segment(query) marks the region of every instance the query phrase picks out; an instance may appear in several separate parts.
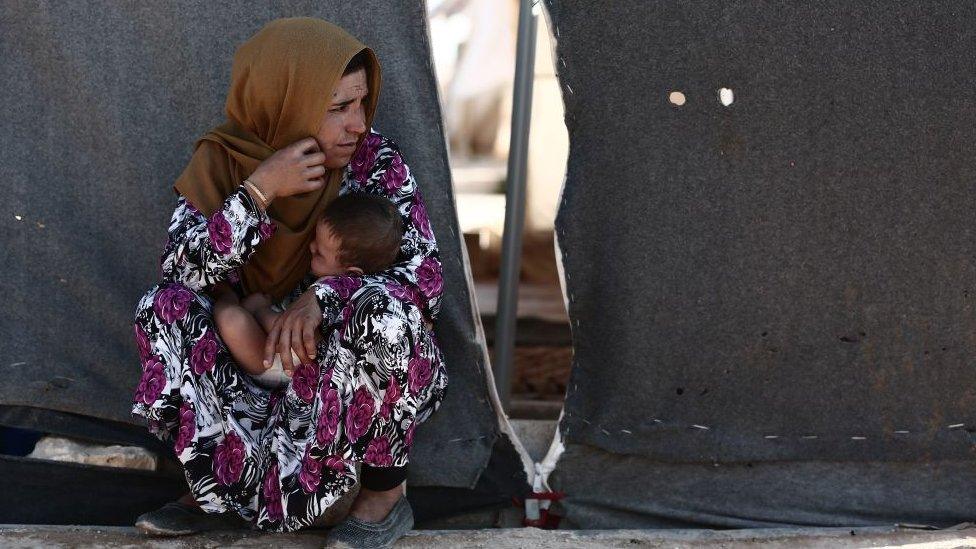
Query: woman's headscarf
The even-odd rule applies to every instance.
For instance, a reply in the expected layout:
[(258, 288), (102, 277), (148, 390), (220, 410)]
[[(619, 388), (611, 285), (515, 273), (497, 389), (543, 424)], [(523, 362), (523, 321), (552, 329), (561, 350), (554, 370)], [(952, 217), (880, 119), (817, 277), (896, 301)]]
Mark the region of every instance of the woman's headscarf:
[[(236, 50), (225, 108), (227, 121), (211, 130), (197, 141), (192, 159), (174, 185), (174, 189), (208, 217), (221, 208), (224, 201), (261, 162), (283, 147), (315, 134), (332, 100), (332, 94), (350, 60), (361, 51), (367, 51), (366, 71), (369, 93), (365, 105), (367, 133), (371, 126), (381, 83), (380, 67), (373, 51), (338, 26), (317, 18), (298, 17), (273, 20)], [(314, 236), (315, 226), (324, 209), (338, 193), (343, 170), (327, 168), (324, 178), (326, 185), (317, 191), (275, 199), (267, 211), (277, 224), (274, 236), (261, 244), (242, 269), (242, 282), (247, 293), (264, 292), (278, 300), (296, 286), (310, 268), (309, 242)]]

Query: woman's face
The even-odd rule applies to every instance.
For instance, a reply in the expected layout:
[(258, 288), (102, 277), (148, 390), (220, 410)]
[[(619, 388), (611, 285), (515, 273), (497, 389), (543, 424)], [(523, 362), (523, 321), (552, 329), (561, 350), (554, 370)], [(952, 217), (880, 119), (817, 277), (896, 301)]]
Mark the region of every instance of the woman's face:
[(315, 137), (326, 159), (323, 165), (327, 168), (343, 168), (350, 162), (358, 140), (367, 130), (365, 123), (365, 102), (369, 92), (365, 70), (361, 69), (342, 77), (337, 86), (331, 99), (331, 103), (324, 116)]

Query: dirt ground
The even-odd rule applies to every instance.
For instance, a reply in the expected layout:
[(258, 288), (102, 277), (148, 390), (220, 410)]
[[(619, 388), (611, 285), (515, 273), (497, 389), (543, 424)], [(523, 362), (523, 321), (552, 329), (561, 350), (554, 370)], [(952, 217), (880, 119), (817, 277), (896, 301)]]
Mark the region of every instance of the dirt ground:
[[(938, 549), (956, 547), (976, 547), (976, 528), (932, 531), (905, 529), (894, 527), (871, 528), (809, 528), (734, 530), (632, 530), (548, 531), (531, 528), (479, 530), (443, 530), (413, 531), (394, 546), (399, 549), (418, 549), (431, 547), (510, 548), (549, 548), (658, 547), (681, 548), (690, 547), (763, 548), (890, 547)], [(156, 538), (144, 537), (131, 528), (110, 527), (32, 526), (0, 525), (0, 546), (7, 548), (64, 547), (148, 548), (273, 547), (321, 547), (322, 533), (278, 534), (261, 534), (242, 531), (215, 533), (177, 538)]]

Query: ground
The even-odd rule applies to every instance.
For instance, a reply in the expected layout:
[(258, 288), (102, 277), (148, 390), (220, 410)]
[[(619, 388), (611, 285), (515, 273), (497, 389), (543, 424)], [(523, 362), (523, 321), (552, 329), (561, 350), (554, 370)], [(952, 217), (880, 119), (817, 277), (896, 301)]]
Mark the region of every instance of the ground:
[[(938, 549), (954, 547), (976, 547), (976, 528), (934, 531), (906, 529), (894, 527), (874, 528), (798, 528), (735, 530), (625, 530), (547, 531), (531, 528), (471, 530), (414, 530), (396, 544), (397, 549), (417, 549), (433, 547), (510, 548), (565, 548), (582, 549), (612, 547), (664, 547), (673, 548), (696, 547), (746, 548), (843, 547), (897, 547), (917, 549)], [(60, 547), (94, 547), (117, 548), (143, 547), (162, 548), (233, 547), (321, 547), (322, 533), (264, 534), (241, 531), (172, 538), (151, 538), (140, 535), (132, 528), (110, 527), (32, 526), (0, 525), (0, 546), (7, 548)]]

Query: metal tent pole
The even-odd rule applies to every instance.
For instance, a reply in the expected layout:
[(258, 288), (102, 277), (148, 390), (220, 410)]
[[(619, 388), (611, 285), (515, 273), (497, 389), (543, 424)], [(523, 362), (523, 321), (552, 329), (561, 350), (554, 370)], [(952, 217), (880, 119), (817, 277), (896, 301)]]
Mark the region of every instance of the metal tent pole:
[(494, 346), (494, 376), (499, 397), (505, 410), (509, 410), (514, 349), (521, 250), (525, 211), (528, 137), (530, 125), (537, 28), (537, 21), (533, 11), (532, 0), (520, 0), (510, 142), (506, 186), (506, 203)]

